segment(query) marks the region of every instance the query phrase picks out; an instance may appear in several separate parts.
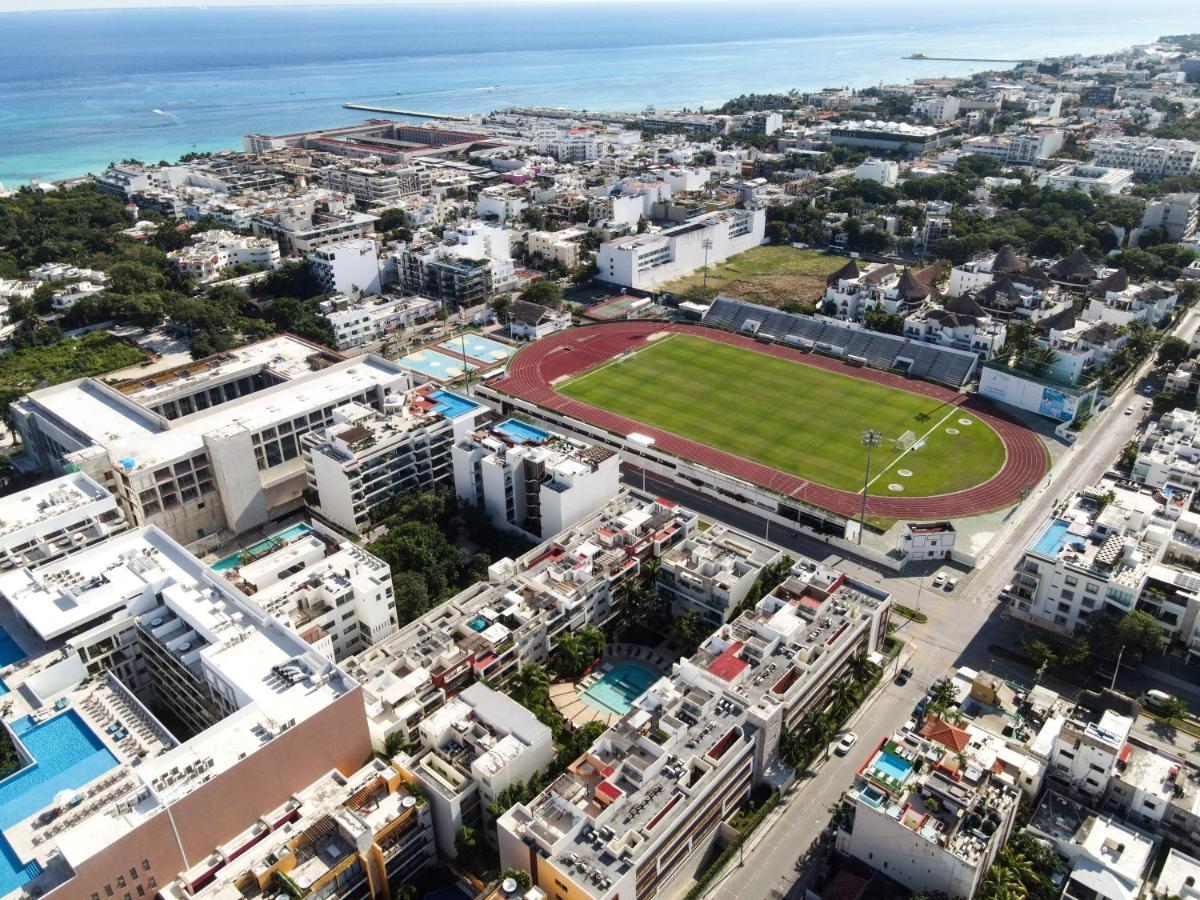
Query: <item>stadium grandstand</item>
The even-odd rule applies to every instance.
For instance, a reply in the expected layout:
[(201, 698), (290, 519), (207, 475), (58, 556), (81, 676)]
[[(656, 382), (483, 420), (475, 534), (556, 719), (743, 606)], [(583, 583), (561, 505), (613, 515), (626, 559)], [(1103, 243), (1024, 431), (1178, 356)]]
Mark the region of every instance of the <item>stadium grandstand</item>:
[(909, 376), (960, 388), (976, 375), (979, 361), (976, 353), (924, 343), (899, 336), (870, 331), (847, 323), (819, 319), (811, 316), (791, 313), (718, 295), (703, 318), (704, 324), (734, 332), (753, 335), (760, 340), (775, 342), (840, 358), (849, 362), (888, 370)]

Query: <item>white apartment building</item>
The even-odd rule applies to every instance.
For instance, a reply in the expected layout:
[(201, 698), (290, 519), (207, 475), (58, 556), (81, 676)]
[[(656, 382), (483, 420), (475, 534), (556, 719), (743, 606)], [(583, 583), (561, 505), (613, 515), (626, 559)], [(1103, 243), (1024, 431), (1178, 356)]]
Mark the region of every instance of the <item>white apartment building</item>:
[(302, 444), (308, 487), (315, 495), (315, 506), (326, 519), (351, 532), (361, 533), (371, 526), (371, 511), (399, 492), (414, 490), (430, 490), (449, 483), (452, 473), (450, 450), (454, 442), (470, 431), (487, 409), (477, 403), (428, 385), (411, 391), (395, 391), (386, 398), (382, 412), (354, 401), (334, 408), (330, 426), (305, 434)]
[(1196, 233), (1198, 217), (1200, 213), (1200, 194), (1192, 193), (1172, 193), (1156, 199), (1148, 201), (1145, 207), (1140, 228), (1161, 228), (1169, 241), (1178, 242), (1186, 241)]
[(616, 495), (619, 488), (619, 456), (608, 448), (561, 436), (515, 419), (508, 419), (456, 439), (452, 452), (455, 488), (460, 498), (485, 510), (498, 526), (511, 528), (543, 540), (564, 530), (602, 507)]
[(656, 233), (648, 233), (626, 237), (602, 243), (598, 256), (598, 279), (630, 288), (651, 289), (664, 282), (690, 273), (707, 264), (717, 263), (762, 243), (765, 229), (765, 209), (726, 210), (699, 216), (684, 224)]
[(112, 494), (83, 472), (73, 472), (0, 498), (0, 571), (41, 565), (102, 541), (128, 527), (126, 517)]
[(1131, 474), (1132, 478), (1150, 487), (1158, 489), (1171, 485), (1195, 492), (1200, 490), (1200, 413), (1182, 408), (1176, 408), (1149, 425), (1141, 442)]
[(325, 245), (309, 253), (307, 259), (311, 271), (326, 293), (348, 294), (353, 296), (379, 294), (381, 282), (377, 245), (373, 238), (360, 238)]
[(573, 269), (581, 263), (584, 253), (580, 243), (589, 233), (588, 226), (580, 225), (554, 232), (540, 231), (531, 231), (526, 234), (526, 250), (530, 255), (539, 256), (558, 263), (567, 269)]
[(1076, 190), (1093, 195), (1108, 195), (1120, 193), (1133, 184), (1134, 171), (1129, 169), (1113, 168), (1096, 165), (1082, 165), (1074, 163), (1064, 163), (1038, 176), (1037, 183), (1039, 187), (1065, 191)]
[(545, 893), (598, 900), (670, 894), (679, 880), (693, 874), (710, 849), (720, 822), (741, 805), (776, 761), (780, 735), (814, 709), (823, 708), (854, 656), (875, 651), (884, 637), (890, 605), (888, 596), (806, 560), (779, 588), (733, 622), (722, 626), (689, 658), (681, 660), (652, 686), (557, 780), (531, 802), (511, 807), (497, 822), (502, 866), (522, 868)]
[(657, 591), (671, 600), (673, 616), (679, 617), (691, 612), (697, 612), (709, 627), (715, 628), (724, 623), (746, 598), (765, 567), (777, 561), (782, 554), (779, 548), (722, 524), (715, 525), (682, 541), (661, 557)]
[(386, 295), (375, 298), (365, 298), (336, 295), (320, 303), (319, 312), (333, 330), (335, 348), (341, 352), (382, 340), (390, 335), (407, 327), (434, 319), (439, 309), (438, 302), (427, 297)]
[(1091, 299), (1080, 317), (1089, 322), (1104, 322), (1120, 327), (1139, 322), (1156, 327), (1178, 303), (1178, 294), (1173, 285), (1151, 283), (1131, 284), (1124, 270), (1112, 271), (1090, 288)]
[(64, 311), (70, 309), (82, 300), (96, 297), (105, 292), (106, 288), (88, 281), (71, 283), (53, 292), (51, 299), (51, 307), (58, 311)]
[(951, 558), (956, 540), (956, 530), (950, 522), (918, 523), (906, 522), (901, 527), (901, 533), (898, 539), (898, 550), (903, 560), (908, 561), (947, 560)]
[(936, 266), (917, 271), (898, 267), (890, 263), (868, 263), (861, 269), (853, 258), (840, 269), (827, 277), (827, 288), (823, 298), (824, 303), (833, 303), (835, 317), (852, 321), (860, 321), (868, 309), (878, 308), (892, 314), (906, 315), (922, 307), (927, 300), (936, 299), (939, 295), (933, 283), (938, 273)]
[(1140, 897), (1158, 848), (1159, 837), (1149, 835), (1109, 817), (1097, 814), (1090, 809), (1051, 790), (1043, 797), (1028, 826), (1028, 832), (1037, 839), (1048, 844), (1066, 863), (1069, 871), (1063, 887), (1064, 897), (1100, 900), (1135, 900)]
[[(349, 775), (369, 761), (370, 747), (361, 690), (345, 673), (292, 630), (155, 527), (145, 527), (113, 535), (108, 540), (35, 569), (21, 569), (0, 575), (0, 594), (37, 634), (60, 645), (41, 659), (7, 676), (17, 723), (27, 713), (42, 722), (58, 714), (57, 724), (106, 755), (103, 765), (63, 772), (60, 787), (88, 798), (67, 817), (50, 815), (59, 805), (47, 800), (6, 835), (21, 863), (25, 890), (64, 900), (82, 900), (115, 887), (154, 892), (185, 871), (193, 888), (227, 861), (216, 851), (279, 827), (295, 808), (295, 794), (336, 767)], [(173, 725), (164, 726), (154, 709)]]
[(874, 181), (889, 187), (894, 187), (899, 179), (899, 164), (892, 160), (886, 160), (872, 157), (867, 159), (855, 168), (853, 177), (858, 180), (865, 180)]
[(44, 263), (29, 271), (29, 277), (36, 281), (55, 283), (87, 282), (97, 286), (106, 286), (110, 280), (108, 275), (100, 270), (78, 267), (64, 263), (49, 263)]
[(32, 392), (12, 405), (14, 421), (30, 460), (40, 469), (57, 473), (75, 465), (115, 494), (132, 525), (157, 524), (181, 541), (193, 541), (224, 529), (238, 534), (301, 507), (306, 479), (300, 444), (304, 435), (332, 424), (334, 409), (352, 400), (383, 412), (388, 395), (412, 389), (406, 369), (370, 353), (346, 361), (322, 347), (291, 336), (280, 336), (116, 386), (89, 377)]
[(265, 552), (244, 551), (237, 565), (222, 570), (222, 574), (263, 609), (283, 623), (327, 658), (339, 662), (390, 636), (398, 627), (389, 566), (356, 544), (314, 520), (300, 535), (285, 541), (277, 538)]
[(401, 629), (397, 634), (368, 650), (347, 666), (363, 684), (372, 743), (379, 750), (391, 734), (416, 743), (419, 721), (474, 681), (487, 680), (489, 684), (504, 685), (523, 665), (546, 662), (556, 637), (587, 625), (604, 626), (615, 613), (619, 587), (639, 575), (643, 563), (656, 558), (698, 530), (699, 515), (672, 503), (622, 493), (594, 515), (516, 559), (500, 559), (489, 568), (487, 581), (473, 585)]
[(1088, 149), (1093, 155), (1093, 162), (1097, 165), (1131, 170), (1138, 174), (1154, 177), (1185, 176), (1200, 174), (1200, 143), (1186, 140), (1175, 140), (1147, 137), (1116, 137), (1112, 138), (1094, 138), (1088, 144)]
[(227, 267), (244, 264), (253, 266), (258, 269), (276, 269), (280, 264), (280, 253), (278, 244), (272, 239), (237, 235), (230, 231), (216, 229), (192, 234), (192, 245), (166, 254), (176, 269), (200, 282), (216, 280)]
[(406, 197), (427, 194), (431, 187), (431, 174), (426, 167), (388, 167), (372, 168), (356, 166), (327, 166), (322, 168), (319, 177), (325, 186), (339, 193), (353, 195), (357, 204), (369, 207), (393, 204)]
[(950, 122), (958, 117), (960, 106), (959, 98), (951, 95), (945, 95), (919, 99), (913, 102), (911, 113), (914, 117), (923, 118), (938, 122)]
[(985, 255), (953, 267), (950, 274), (946, 292), (948, 297), (956, 298), (966, 293), (972, 293), (982, 290), (992, 284), (994, 279), (1002, 275), (1019, 276), (1029, 265), (1008, 247), (1003, 247), (994, 254)]
[(1026, 549), (1013, 577), (1012, 616), (1065, 635), (1085, 630), (1092, 613), (1107, 605), (1124, 614), (1139, 608), (1155, 617), (1169, 642), (1181, 642), (1190, 650), (1195, 646), (1196, 624), (1200, 603), (1193, 576), (1167, 560), (1177, 558), (1185, 562), (1198, 560), (1200, 517), (1188, 511), (1191, 493), (1179, 488), (1164, 492), (1107, 480), (1069, 497)]
[(525, 301), (517, 300), (512, 304), (509, 314), (509, 332), (512, 337), (519, 340), (536, 340), (571, 326), (571, 313), (564, 309), (553, 309)]
[(523, 211), (529, 207), (529, 202), (523, 190), (514, 185), (497, 185), (481, 189), (476, 197), (475, 212), (480, 219), (502, 223), (518, 218)]
[(870, 751), (851, 788), (841, 800), (846, 811), (836, 835), (836, 848), (915, 891), (939, 891), (953, 897), (974, 898), (986, 873), (1013, 829), (1021, 792), (976, 759), (969, 732), (931, 717), (918, 736), (904, 731), (885, 739)]
[(438, 849), (444, 857), (456, 858), (455, 835), (463, 825), (479, 827), (485, 823), (484, 812), (500, 793), (517, 782), (527, 782), (552, 762), (555, 753), (551, 731), (520, 703), (481, 683), (472, 684), (421, 721), (417, 729), (421, 748), (409, 763), (410, 770), (431, 801)]
[(1109, 780), (1116, 770), (1134, 724), (1134, 718), (1109, 709), (1097, 715), (1077, 707), (1061, 723), (1054, 737), (1048, 757), (1047, 777), (1074, 792), (1086, 796), (1095, 804), (1103, 798), (1109, 786)]
[(346, 199), (337, 195), (327, 196), (315, 192), (293, 198), (260, 211), (252, 220), (252, 228), (255, 235), (274, 239), (285, 256), (306, 256), (313, 251), (330, 244), (366, 238), (373, 234), (376, 216), (354, 211)]
[(1001, 351), (1007, 338), (1007, 328), (1004, 322), (993, 319), (971, 296), (964, 295), (951, 300), (943, 307), (922, 306), (904, 318), (904, 336), (913, 339), (977, 353), (984, 359), (993, 358)]

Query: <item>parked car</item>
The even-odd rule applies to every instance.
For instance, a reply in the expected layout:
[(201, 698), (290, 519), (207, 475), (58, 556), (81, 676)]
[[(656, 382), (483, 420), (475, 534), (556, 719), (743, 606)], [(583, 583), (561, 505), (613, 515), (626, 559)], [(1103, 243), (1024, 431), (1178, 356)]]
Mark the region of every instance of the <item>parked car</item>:
[(938, 572), (933, 579), (933, 587), (941, 587), (946, 582), (947, 576), (945, 572)]
[(896, 685), (903, 685), (907, 683), (914, 673), (912, 667), (905, 667), (900, 670), (895, 680)]
[(835, 751), (839, 756), (845, 756), (855, 744), (857, 740), (857, 735), (853, 732), (847, 732), (841, 739), (836, 746)]
[(951, 591), (957, 588), (959, 582), (959, 578), (953, 576), (948, 579), (947, 584), (947, 589)]
[(1132, 406), (1127, 406), (1124, 411), (1124, 415), (1132, 415), (1133, 411), (1134, 411)]

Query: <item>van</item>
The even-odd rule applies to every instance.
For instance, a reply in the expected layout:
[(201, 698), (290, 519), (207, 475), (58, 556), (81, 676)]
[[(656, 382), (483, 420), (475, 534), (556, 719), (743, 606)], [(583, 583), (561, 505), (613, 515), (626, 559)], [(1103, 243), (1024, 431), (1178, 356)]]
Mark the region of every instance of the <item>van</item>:
[(1144, 705), (1154, 708), (1161, 708), (1171, 701), (1171, 695), (1156, 689), (1152, 689), (1145, 692), (1140, 699)]

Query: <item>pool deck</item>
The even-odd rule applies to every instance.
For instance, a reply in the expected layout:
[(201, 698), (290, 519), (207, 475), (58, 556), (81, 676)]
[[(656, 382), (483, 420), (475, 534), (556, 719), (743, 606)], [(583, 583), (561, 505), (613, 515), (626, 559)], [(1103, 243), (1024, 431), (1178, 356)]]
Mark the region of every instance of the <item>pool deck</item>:
[(623, 718), (619, 713), (602, 709), (583, 698), (582, 694), (596, 679), (597, 673), (606, 664), (630, 661), (638, 662), (661, 673), (669, 671), (673, 660), (664, 647), (651, 648), (640, 645), (619, 643), (610, 645), (598, 669), (578, 681), (554, 683), (549, 688), (549, 697), (559, 712), (577, 728), (596, 720), (610, 727)]

